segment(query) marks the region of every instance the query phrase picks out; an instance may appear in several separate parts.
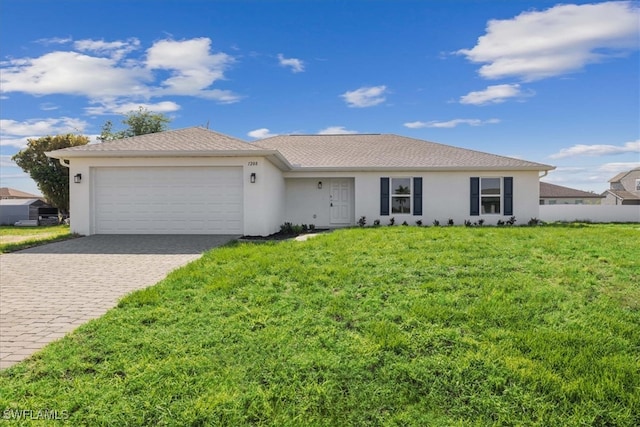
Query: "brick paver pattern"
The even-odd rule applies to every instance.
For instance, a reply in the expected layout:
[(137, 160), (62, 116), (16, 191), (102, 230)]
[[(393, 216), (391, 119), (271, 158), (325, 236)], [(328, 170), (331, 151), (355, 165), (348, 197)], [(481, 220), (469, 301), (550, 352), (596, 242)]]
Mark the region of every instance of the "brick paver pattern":
[(99, 317), (115, 306), (120, 299), (130, 292), (150, 286), (163, 279), (171, 271), (200, 257), (204, 251), (226, 243), (238, 236), (134, 236), (91, 236), (64, 241), (13, 253), (0, 255), (0, 369), (6, 368), (27, 358), (47, 344), (62, 337), (80, 325), (92, 319)]

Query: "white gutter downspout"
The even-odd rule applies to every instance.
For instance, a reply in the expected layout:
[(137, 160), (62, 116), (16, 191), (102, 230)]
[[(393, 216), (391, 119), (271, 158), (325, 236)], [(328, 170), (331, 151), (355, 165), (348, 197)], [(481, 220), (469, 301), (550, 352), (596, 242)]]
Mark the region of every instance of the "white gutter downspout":
[(542, 178), (543, 178), (547, 176), (549, 171), (545, 171), (547, 170), (543, 171), (543, 175), (539, 175), (539, 179)]

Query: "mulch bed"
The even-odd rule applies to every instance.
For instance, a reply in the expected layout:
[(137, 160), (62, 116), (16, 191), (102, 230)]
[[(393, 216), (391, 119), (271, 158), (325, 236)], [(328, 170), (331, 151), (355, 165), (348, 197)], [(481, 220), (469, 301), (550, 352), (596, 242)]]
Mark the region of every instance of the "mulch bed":
[(238, 239), (240, 241), (254, 241), (258, 242), (275, 241), (281, 241), (285, 240), (292, 239), (302, 234), (315, 234), (323, 232), (328, 231), (328, 229), (316, 229), (313, 231), (308, 231), (304, 233), (296, 234), (279, 232), (266, 236), (253, 236), (247, 235), (243, 236)]

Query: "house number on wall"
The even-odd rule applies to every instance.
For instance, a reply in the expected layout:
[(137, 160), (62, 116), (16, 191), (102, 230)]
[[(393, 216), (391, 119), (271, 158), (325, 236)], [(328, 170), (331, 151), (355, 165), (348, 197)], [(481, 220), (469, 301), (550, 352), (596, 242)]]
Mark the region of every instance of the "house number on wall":
[(258, 161), (249, 161), (248, 164), (248, 166), (256, 166), (258, 165)]

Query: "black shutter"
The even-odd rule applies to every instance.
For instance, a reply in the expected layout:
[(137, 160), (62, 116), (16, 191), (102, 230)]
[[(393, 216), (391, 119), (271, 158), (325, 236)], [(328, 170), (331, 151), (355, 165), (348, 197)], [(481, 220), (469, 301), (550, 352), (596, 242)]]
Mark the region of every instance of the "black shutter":
[(413, 177), (413, 199), (414, 203), (413, 210), (413, 215), (418, 216), (422, 215), (422, 195), (423, 191), (422, 186), (422, 181), (423, 181), (422, 177)]
[(470, 216), (479, 216), (480, 212), (480, 177), (470, 177)]
[(384, 178), (384, 177), (380, 179), (380, 216), (389, 216), (390, 188), (389, 178)]
[(504, 187), (504, 215), (513, 216), (513, 177), (503, 177)]

